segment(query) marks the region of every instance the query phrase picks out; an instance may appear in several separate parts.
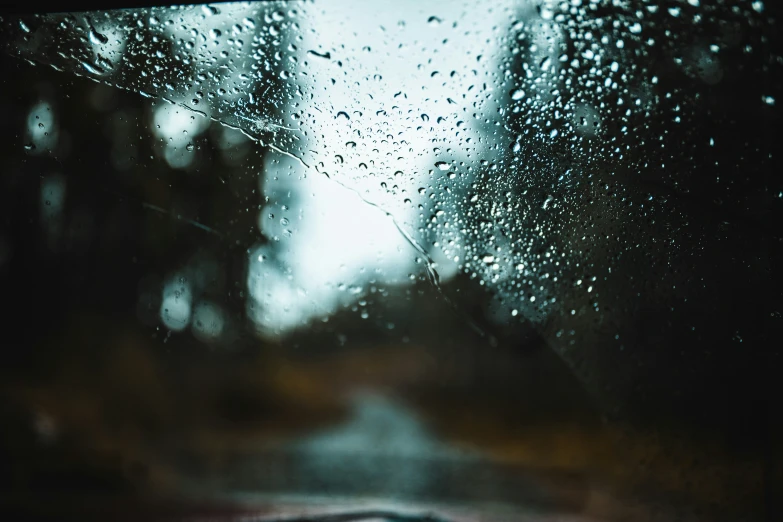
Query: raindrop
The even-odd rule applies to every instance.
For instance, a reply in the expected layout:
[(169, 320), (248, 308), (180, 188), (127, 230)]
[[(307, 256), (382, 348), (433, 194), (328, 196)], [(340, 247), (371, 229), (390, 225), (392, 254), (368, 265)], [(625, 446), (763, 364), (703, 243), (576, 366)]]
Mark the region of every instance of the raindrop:
[(104, 71), (97, 67), (85, 61), (82, 61), (81, 64), (84, 68), (86, 70), (92, 74), (102, 74)]
[(435, 163), (435, 165), (439, 170), (443, 171), (447, 171), (450, 167), (449, 163), (442, 161), (440, 161)]
[(525, 96), (525, 91), (521, 89), (516, 89), (510, 92), (510, 94), (512, 99), (516, 101), (524, 98)]
[(91, 26), (89, 33), (89, 38), (92, 43), (96, 45), (103, 45), (108, 43), (109, 39), (105, 36), (98, 32), (95, 28)]
[(539, 15), (545, 20), (552, 20), (554, 17), (554, 13), (552, 9), (546, 4), (540, 4), (537, 8)]
[(331, 55), (330, 52), (328, 52), (320, 53), (314, 50), (308, 50), (308, 52), (307, 53), (313, 56), (324, 59), (331, 59)]

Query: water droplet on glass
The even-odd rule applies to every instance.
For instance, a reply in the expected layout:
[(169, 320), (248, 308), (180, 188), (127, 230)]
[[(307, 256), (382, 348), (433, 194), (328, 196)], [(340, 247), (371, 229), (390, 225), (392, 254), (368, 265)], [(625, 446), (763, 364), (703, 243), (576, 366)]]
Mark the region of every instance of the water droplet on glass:
[(554, 12), (551, 7), (545, 4), (540, 4), (537, 8), (539, 15), (545, 20), (552, 20), (554, 17)]
[(90, 27), (89, 38), (92, 43), (96, 45), (103, 45), (108, 43), (109, 39), (105, 36), (98, 32), (94, 27)]
[(327, 52), (321, 53), (314, 50), (310, 50), (309, 49), (308, 54), (319, 58), (326, 59), (331, 59), (331, 55), (330, 52)]
[(435, 165), (439, 170), (444, 171), (448, 170), (450, 166), (449, 164), (443, 161), (438, 161), (440, 162), (436, 162)]
[(524, 98), (525, 96), (525, 91), (521, 89), (518, 89), (511, 91), (511, 98), (516, 101)]
[(427, 21), (428, 24), (433, 27), (438, 27), (442, 22), (442, 20), (436, 16), (430, 16)]

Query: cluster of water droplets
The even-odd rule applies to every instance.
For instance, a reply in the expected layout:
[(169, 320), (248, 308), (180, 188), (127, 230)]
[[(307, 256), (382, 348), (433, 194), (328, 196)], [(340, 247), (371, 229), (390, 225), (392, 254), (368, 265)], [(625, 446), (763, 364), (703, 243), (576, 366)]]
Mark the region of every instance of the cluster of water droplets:
[[(627, 181), (637, 175), (652, 179), (651, 187), (666, 186), (669, 150), (655, 150), (665, 134), (692, 126), (690, 106), (699, 102), (660, 75), (682, 74), (707, 89), (729, 74), (720, 58), (725, 53), (754, 53), (752, 46), (738, 47), (737, 26), (763, 24), (766, 10), (760, 1), (729, 5), (688, 0), (662, 7), (656, 3), (595, 0), (502, 2), (487, 6), (466, 3), (422, 7), (411, 1), (395, 7), (346, 2), (327, 6), (270, 2), (140, 9), (86, 14), (56, 14), (3, 20), (2, 27), (13, 34), (7, 52), (147, 96), (163, 99), (194, 114), (241, 130), (247, 136), (296, 162), (299, 176), (323, 175), (345, 186), (389, 218), (423, 262), (433, 285), (460, 270), (493, 290), (511, 315), (539, 322), (551, 314), (600, 313), (605, 298), (602, 289), (618, 259), (629, 251), (643, 250), (653, 238), (640, 236), (633, 223), (652, 221), (667, 201), (667, 191), (630, 189)], [(775, 106), (774, 93), (762, 93), (758, 104)]]

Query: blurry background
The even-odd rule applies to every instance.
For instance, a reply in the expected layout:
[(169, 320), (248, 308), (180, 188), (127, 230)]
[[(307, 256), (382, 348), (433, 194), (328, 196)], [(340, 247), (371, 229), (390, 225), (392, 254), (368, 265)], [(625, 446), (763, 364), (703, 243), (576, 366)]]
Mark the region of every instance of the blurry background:
[(647, 2), (502, 2), (492, 6), (448, 3), (268, 2), (52, 15), (6, 15), (2, 20), (0, 287), (5, 298), (2, 377), (2, 506), (17, 513), (62, 513), (117, 499), (373, 499), (466, 506), (506, 506), (518, 513), (559, 511), (606, 520), (763, 520), (780, 507), (780, 421), (775, 402), (780, 364), (780, 231), (783, 191), (773, 129), (779, 122), (781, 63), (776, 14), (761, 2), (648, 4)]

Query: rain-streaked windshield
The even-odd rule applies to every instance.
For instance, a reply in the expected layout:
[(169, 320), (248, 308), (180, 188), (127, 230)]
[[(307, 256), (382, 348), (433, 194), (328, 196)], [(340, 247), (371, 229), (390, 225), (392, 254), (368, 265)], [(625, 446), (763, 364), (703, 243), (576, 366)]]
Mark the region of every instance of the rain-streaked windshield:
[(33, 14), (2, 13), (0, 283), (6, 303), (0, 392), (8, 430), (1, 454), (13, 470), (2, 494), (132, 495), (276, 503), (398, 502), (515, 516), (558, 512), (596, 520), (761, 520), (773, 513), (780, 477), (780, 420), (772, 403), (780, 361), (782, 176), (777, 141), (783, 64), (778, 14), (769, 1), (501, 0), (492, 2), (316, 0), (226, 3)]

